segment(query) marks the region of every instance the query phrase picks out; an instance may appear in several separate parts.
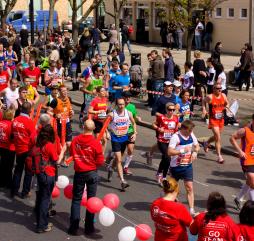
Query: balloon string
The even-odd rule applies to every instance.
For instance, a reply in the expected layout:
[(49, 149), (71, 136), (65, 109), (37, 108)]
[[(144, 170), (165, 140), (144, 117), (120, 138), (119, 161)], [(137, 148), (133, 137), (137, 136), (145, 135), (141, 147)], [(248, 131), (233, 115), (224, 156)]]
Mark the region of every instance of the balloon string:
[[(111, 209), (116, 215), (128, 222), (133, 225), (135, 226), (133, 227), (139, 226), (130, 220), (126, 218), (120, 214), (115, 211)], [(141, 227), (138, 228), (142, 230), (145, 232), (147, 232), (147, 230), (146, 230)], [(153, 233), (152, 236), (154, 236)]]

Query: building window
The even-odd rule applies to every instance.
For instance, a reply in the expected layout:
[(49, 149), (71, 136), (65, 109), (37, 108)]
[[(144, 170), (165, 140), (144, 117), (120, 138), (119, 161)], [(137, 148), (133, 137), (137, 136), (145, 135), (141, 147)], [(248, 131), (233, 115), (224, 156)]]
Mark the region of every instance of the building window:
[(125, 22), (128, 25), (133, 24), (133, 16), (132, 3), (128, 3), (123, 7), (122, 14), (122, 18)]
[(240, 8), (240, 18), (242, 19), (246, 19), (248, 16), (247, 17), (248, 13), (246, 8), (242, 8), (241, 10)]
[(234, 8), (228, 8), (228, 12), (227, 17), (230, 18), (234, 18)]
[(219, 18), (222, 17), (222, 8), (216, 8), (215, 15), (215, 17)]
[[(68, 16), (70, 20), (72, 17), (72, 11), (69, 1), (68, 2)], [(80, 18), (82, 17), (82, 10), (84, 5), (83, 5), (78, 9), (77, 13), (77, 17)], [(78, 7), (82, 2), (82, 0), (77, 0), (76, 3)]]
[(166, 8), (164, 7), (155, 7), (153, 12), (154, 14), (154, 26), (155, 28), (159, 28), (160, 27), (162, 22), (166, 20), (167, 15)]
[(145, 21), (145, 26), (148, 27), (149, 25), (149, 4), (143, 3), (145, 4), (141, 3), (138, 3), (137, 8), (137, 19), (144, 19)]

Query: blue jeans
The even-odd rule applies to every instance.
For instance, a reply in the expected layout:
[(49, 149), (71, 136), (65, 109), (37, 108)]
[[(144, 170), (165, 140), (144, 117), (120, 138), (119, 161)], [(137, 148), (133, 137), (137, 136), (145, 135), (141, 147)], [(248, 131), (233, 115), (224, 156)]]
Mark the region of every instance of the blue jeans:
[(195, 35), (195, 48), (198, 50), (202, 49), (201, 48), (201, 43), (202, 45), (201, 41), (202, 37), (201, 39), (201, 35)]
[(122, 52), (124, 52), (124, 47), (126, 43), (130, 54), (132, 52), (130, 44), (130, 42), (128, 39), (127, 42), (122, 42)]
[[(164, 80), (156, 80), (152, 82), (152, 91), (163, 92), (164, 82)], [(153, 95), (153, 104), (156, 103), (157, 100), (159, 99), (160, 95)]]
[(51, 197), (52, 192), (55, 184), (55, 176), (49, 176), (44, 173), (41, 173), (37, 175), (38, 187), (39, 189), (37, 193), (36, 200), (36, 213), (37, 225), (37, 229), (41, 229), (42, 230), (48, 227), (48, 213)]
[[(22, 176), (24, 168), (26, 157), (27, 159), (28, 152), (23, 153), (18, 155), (16, 155), (16, 164), (13, 176), (12, 190), (12, 194), (14, 194), (18, 193), (20, 186)], [(25, 195), (29, 193), (30, 191), (32, 178), (32, 174), (26, 171), (25, 170), (25, 175), (24, 177), (22, 194)]]
[[(98, 181), (98, 176), (97, 171), (92, 171), (88, 172), (80, 172), (82, 173), (75, 172), (73, 184), (73, 196), (71, 208), (70, 227), (70, 229), (75, 230), (79, 229), (80, 213), (80, 205), (85, 185), (86, 183), (87, 189), (87, 199), (96, 196), (97, 187)], [(90, 232), (94, 231), (94, 214), (90, 213), (87, 209), (86, 213), (85, 222), (85, 230), (89, 232), (90, 230)]]

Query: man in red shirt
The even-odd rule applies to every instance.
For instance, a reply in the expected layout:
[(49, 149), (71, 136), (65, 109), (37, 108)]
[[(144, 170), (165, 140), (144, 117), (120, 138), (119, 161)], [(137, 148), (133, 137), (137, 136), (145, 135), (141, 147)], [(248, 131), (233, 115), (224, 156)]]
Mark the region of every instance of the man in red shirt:
[[(70, 225), (68, 232), (71, 235), (76, 235), (79, 227), (80, 215), (80, 205), (85, 185), (87, 185), (87, 199), (96, 196), (96, 192), (97, 188), (98, 180), (97, 168), (104, 164), (104, 157), (102, 149), (102, 146), (99, 141), (94, 138), (93, 133), (94, 128), (95, 130), (95, 123), (91, 120), (86, 120), (84, 124), (84, 134), (79, 135), (74, 138), (71, 144), (70, 150), (70, 154), (74, 159), (74, 165), (75, 173), (73, 183), (73, 194), (71, 210)], [(94, 215), (87, 210), (86, 212), (85, 225), (85, 234), (88, 235), (93, 234), (95, 230), (94, 225)]]
[[(13, 197), (18, 194), (19, 189), (22, 175), (26, 158), (30, 149), (30, 137), (35, 130), (35, 126), (32, 120), (29, 115), (31, 111), (32, 105), (28, 102), (23, 102), (21, 109), (21, 114), (15, 118), (12, 124), (12, 129), (13, 139), (15, 147), (16, 153), (16, 164), (13, 176), (13, 184), (11, 192), (11, 196)], [(23, 183), (23, 188), (22, 192), (20, 196), (23, 198), (27, 197), (30, 191), (31, 182), (32, 178), (32, 175), (26, 171)]]
[(0, 91), (2, 91), (6, 88), (8, 87), (9, 77), (9, 73), (5, 70), (4, 69), (4, 62), (2, 61), (0, 61)]
[(31, 85), (37, 89), (37, 86), (41, 84), (41, 72), (40, 68), (36, 67), (35, 64), (35, 60), (31, 58), (29, 61), (29, 67), (23, 70), (22, 73), (22, 77), (25, 78), (25, 77), (30, 78)]

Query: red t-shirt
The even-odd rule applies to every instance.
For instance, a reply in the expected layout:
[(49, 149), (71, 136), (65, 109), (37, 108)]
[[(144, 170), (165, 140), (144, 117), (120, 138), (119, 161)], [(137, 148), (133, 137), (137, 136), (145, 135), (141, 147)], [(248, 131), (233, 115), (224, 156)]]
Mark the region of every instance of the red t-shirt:
[(239, 240), (240, 241), (253, 241), (254, 239), (254, 226), (250, 226), (242, 224), (238, 224), (239, 229), (240, 227), (240, 232), (241, 234)]
[(13, 142), (11, 140), (11, 133), (12, 121), (8, 120), (1, 120), (0, 123), (0, 147), (3, 148), (13, 151), (15, 150), (15, 148)]
[(8, 87), (9, 77), (9, 75), (7, 71), (3, 70), (0, 74), (0, 91), (1, 91)]
[(169, 143), (171, 136), (177, 131), (178, 127), (178, 117), (175, 115), (172, 116), (172, 118), (168, 118), (168, 117), (164, 115), (159, 115), (161, 116), (157, 116), (157, 120), (156, 121), (157, 123), (159, 128), (164, 128), (164, 133), (158, 132), (157, 139), (159, 142), (168, 143)]
[[(45, 144), (41, 150), (42, 155), (42, 159), (46, 161), (54, 162), (58, 161), (58, 156), (56, 148), (54, 143), (48, 142), (46, 145)], [(45, 173), (49, 176), (55, 176), (56, 169), (53, 165), (49, 165), (45, 167)]]
[(99, 114), (95, 114), (93, 118), (93, 119), (98, 120), (103, 120), (105, 119), (107, 115), (106, 110), (107, 112), (107, 99), (106, 97), (102, 98), (97, 97), (95, 98), (94, 98), (90, 104), (90, 106), (92, 106), (94, 111), (96, 111), (103, 110), (104, 112)]
[(192, 222), (192, 218), (184, 205), (180, 203), (172, 201), (166, 200), (163, 198), (157, 198), (152, 204), (151, 209), (150, 207), (151, 216), (155, 224), (156, 231), (155, 232), (155, 236), (154, 241), (188, 241), (188, 238), (186, 229), (190, 224)]
[(17, 117), (13, 120), (12, 127), (12, 131), (14, 140), (13, 141), (15, 146), (16, 152), (18, 155), (26, 152), (30, 150), (30, 137), (33, 133), (35, 131), (35, 127), (34, 123), (29, 116), (25, 116), (21, 114), (21, 115)]
[(28, 68), (24, 69), (22, 73), (23, 78), (26, 77), (30, 78), (31, 84), (33, 87), (37, 88), (37, 87), (39, 83), (39, 79), (41, 75), (41, 70), (37, 67), (35, 67), (32, 71), (29, 66)]
[(219, 216), (214, 221), (210, 220), (206, 225), (205, 217), (206, 213), (204, 212), (195, 217), (194, 221), (191, 225), (190, 228), (190, 232), (194, 235), (198, 234), (198, 241), (212, 240), (227, 241), (238, 241), (239, 236), (240, 232), (238, 227), (231, 218), (231, 217), (226, 214)]
[(72, 142), (70, 148), (70, 155), (73, 156), (74, 160), (74, 168), (76, 172), (83, 172), (95, 170), (104, 163), (104, 157), (101, 143), (97, 140), (91, 135), (86, 135), (82, 134), (80, 135), (75, 137)]

